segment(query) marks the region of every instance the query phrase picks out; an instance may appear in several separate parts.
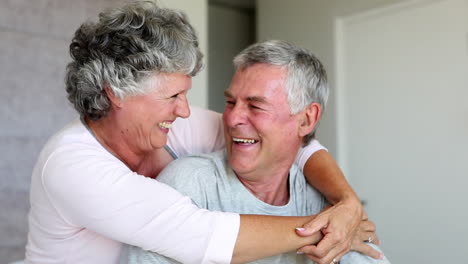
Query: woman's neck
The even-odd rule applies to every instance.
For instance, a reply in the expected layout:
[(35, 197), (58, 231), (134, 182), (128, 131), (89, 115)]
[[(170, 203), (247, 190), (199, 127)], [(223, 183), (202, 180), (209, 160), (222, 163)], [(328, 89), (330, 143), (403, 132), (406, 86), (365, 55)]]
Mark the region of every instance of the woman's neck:
[(138, 151), (130, 144), (124, 133), (121, 133), (122, 129), (118, 126), (116, 122), (111, 121), (108, 117), (105, 117), (95, 121), (87, 119), (84, 120), (90, 130), (93, 134), (96, 139), (103, 147), (117, 158), (127, 165), (132, 171), (137, 171), (140, 164), (144, 158), (146, 154)]
[(173, 158), (164, 148), (160, 148), (155, 150), (147, 155), (145, 157), (140, 164), (136, 172), (141, 175), (152, 178), (156, 178), (159, 174), (173, 159)]
[(172, 156), (163, 148), (160, 148), (149, 151), (137, 151), (129, 142), (124, 133), (121, 133), (122, 129), (117, 125), (117, 122), (109, 121), (106, 117), (97, 121), (85, 120), (84, 121), (98, 142), (108, 151), (125, 164), (131, 170), (147, 177), (156, 178), (162, 169), (173, 160)]

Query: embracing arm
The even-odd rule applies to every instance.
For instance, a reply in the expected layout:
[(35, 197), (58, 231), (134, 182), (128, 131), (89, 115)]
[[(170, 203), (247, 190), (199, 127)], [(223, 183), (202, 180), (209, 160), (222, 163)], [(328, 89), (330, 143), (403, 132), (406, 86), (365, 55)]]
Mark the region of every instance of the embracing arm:
[(348, 201), (356, 203), (361, 211), (362, 209), (358, 197), (346, 180), (341, 170), (331, 155), (327, 151), (322, 149), (315, 152), (305, 163), (303, 170), (308, 182), (322, 193), (329, 202), (333, 205), (344, 201)]
[[(302, 237), (295, 233), (295, 228), (299, 227), (312, 220), (315, 216), (297, 217), (288, 217), (257, 215), (239, 215), (236, 223), (228, 224), (229, 223), (211, 222), (212, 228), (224, 229), (224, 232), (213, 232), (206, 245), (206, 254), (201, 263), (215, 259), (220, 263), (228, 261), (235, 263), (243, 263), (287, 252), (295, 251), (302, 246), (318, 243), (322, 236), (320, 232), (316, 232), (310, 236)], [(174, 188), (184, 195), (191, 197), (194, 204), (202, 208), (213, 210), (220, 210), (216, 201), (227, 199), (221, 193), (225, 194), (228, 190), (222, 188), (227, 182), (221, 172), (224, 168), (213, 159), (213, 155), (199, 155), (176, 160), (167, 166), (158, 177), (158, 181)], [(176, 256), (163, 252), (153, 253), (134, 247), (130, 249), (129, 260), (137, 259), (144, 260), (144, 263), (166, 263), (162, 254), (169, 257), (176, 258)], [(201, 237), (204, 225), (199, 218), (197, 230), (191, 231)], [(229, 204), (224, 204), (225, 208), (229, 208)], [(216, 255), (221, 257), (213, 257)]]
[(231, 263), (243, 263), (287, 252), (294, 251), (303, 246), (318, 243), (322, 236), (319, 231), (307, 237), (300, 237), (294, 233), (295, 228), (299, 227), (312, 220), (315, 216), (299, 217), (287, 217), (260, 215), (241, 215), (241, 221), (239, 233), (236, 242)]
[(348, 183), (340, 169), (330, 154), (326, 151), (322, 149), (315, 152), (308, 158), (304, 166), (303, 171), (309, 183), (321, 192), (333, 206), (319, 214), (314, 220), (304, 225), (305, 230), (298, 233), (301, 235), (307, 235), (315, 232), (321, 230), (325, 237), (317, 246), (312, 246), (306, 247), (300, 250), (308, 254), (310, 258), (319, 263), (331, 263), (333, 258), (340, 257), (349, 250), (354, 237), (362, 217), (362, 206), (357, 196)]

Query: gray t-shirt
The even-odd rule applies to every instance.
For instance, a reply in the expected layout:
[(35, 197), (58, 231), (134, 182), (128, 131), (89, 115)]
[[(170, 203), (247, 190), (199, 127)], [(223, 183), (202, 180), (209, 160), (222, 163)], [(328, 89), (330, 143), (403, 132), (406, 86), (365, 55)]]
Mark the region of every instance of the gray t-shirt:
[[(173, 162), (163, 170), (157, 179), (162, 182), (173, 187), (185, 195), (189, 196), (197, 206), (214, 211), (225, 211), (243, 214), (256, 214), (290, 216), (305, 216), (319, 213), (326, 206), (326, 201), (322, 195), (307, 183), (301, 171), (294, 164), (290, 170), (289, 177), (290, 200), (285, 206), (273, 206), (258, 199), (242, 184), (227, 163), (225, 151), (219, 151), (214, 153), (189, 156)], [(179, 263), (161, 255), (135, 247), (127, 247), (128, 263), (132, 264), (143, 263)], [(271, 263), (314, 263), (305, 256), (291, 252), (252, 262), (264, 264)], [(368, 257), (355, 253), (357, 257), (362, 259)], [(379, 262), (353, 262), (347, 263), (381, 263)]]

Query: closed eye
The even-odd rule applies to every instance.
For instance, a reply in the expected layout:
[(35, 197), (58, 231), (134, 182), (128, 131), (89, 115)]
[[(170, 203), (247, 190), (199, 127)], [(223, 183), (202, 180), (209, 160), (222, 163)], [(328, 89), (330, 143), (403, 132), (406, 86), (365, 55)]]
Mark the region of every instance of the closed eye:
[(260, 106), (250, 104), (249, 107), (256, 110), (263, 110), (263, 108), (259, 107)]

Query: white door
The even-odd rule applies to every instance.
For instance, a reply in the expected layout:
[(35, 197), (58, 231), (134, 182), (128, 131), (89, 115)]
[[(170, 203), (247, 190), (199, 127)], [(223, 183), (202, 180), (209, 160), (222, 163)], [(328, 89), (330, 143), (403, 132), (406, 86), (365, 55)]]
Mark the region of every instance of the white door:
[(350, 181), (362, 199), (366, 201), (366, 209), (378, 226), (378, 232), (383, 242), (382, 246), (391, 261), (398, 264), (413, 263), (468, 263), (468, 43), (468, 0), (410, 1), (405, 4), (338, 19), (336, 28), (338, 77), (337, 81), (339, 142), (338, 149), (339, 158)]

